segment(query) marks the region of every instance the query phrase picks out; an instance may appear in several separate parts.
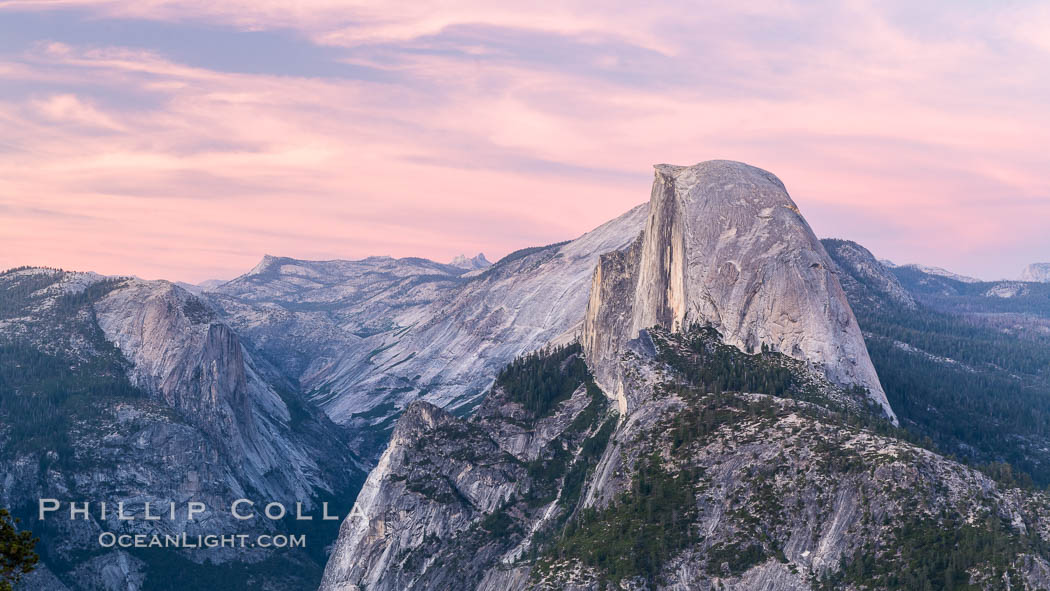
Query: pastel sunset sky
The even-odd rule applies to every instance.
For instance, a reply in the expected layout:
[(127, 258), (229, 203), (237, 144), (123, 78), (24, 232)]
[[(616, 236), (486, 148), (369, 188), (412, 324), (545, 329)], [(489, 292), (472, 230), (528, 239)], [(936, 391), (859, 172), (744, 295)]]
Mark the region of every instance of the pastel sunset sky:
[(627, 2), (607, 1), (498, 3), (487, 0), (388, 3), (324, 0), (0, 0), (0, 268), (31, 264), (187, 281), (234, 277), (252, 267), (264, 253), (313, 259), (358, 258), (370, 255), (423, 256), (443, 261), (482, 250), (493, 260), (515, 249), (572, 238), (648, 199), (654, 162), (685, 164), (719, 158), (745, 161), (778, 174), (819, 236), (850, 238), (897, 262), (921, 262), (988, 279), (1015, 277), (1026, 263), (1050, 259), (1050, 3), (1032, 1)]

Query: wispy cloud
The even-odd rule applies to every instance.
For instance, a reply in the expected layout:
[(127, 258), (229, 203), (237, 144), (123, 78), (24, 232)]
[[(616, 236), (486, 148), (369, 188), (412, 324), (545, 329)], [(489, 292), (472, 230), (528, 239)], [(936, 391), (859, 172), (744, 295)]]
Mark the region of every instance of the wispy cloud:
[[(1046, 145), (1050, 139), (1050, 49), (1038, 31), (1049, 13), (1035, 3), (959, 8), (957, 3), (910, 5), (866, 2), (711, 4), (702, 11), (673, 1), (654, 6), (582, 2), (523, 8), (482, 2), (412, 3), (398, 10), (363, 2), (198, 1), (0, 0), (0, 15), (20, 16), (18, 42), (0, 46), (0, 267), (30, 262), (192, 280), (241, 273), (263, 252), (322, 258), (391, 254), (445, 257), (482, 250), (491, 255), (576, 235), (647, 198), (651, 163), (733, 158), (767, 168), (782, 177), (819, 234), (856, 238), (893, 260), (917, 259), (977, 275), (998, 276), (1050, 249), (1045, 227), (1050, 201)], [(87, 218), (46, 216), (40, 212), (84, 213)], [(177, 44), (180, 36), (197, 43), (192, 52)], [(977, 255), (1003, 252), (1003, 262)]]
[(34, 101), (33, 106), (44, 118), (56, 124), (61, 124), (114, 131), (121, 131), (126, 129), (111, 117), (73, 94), (58, 94), (42, 99)]

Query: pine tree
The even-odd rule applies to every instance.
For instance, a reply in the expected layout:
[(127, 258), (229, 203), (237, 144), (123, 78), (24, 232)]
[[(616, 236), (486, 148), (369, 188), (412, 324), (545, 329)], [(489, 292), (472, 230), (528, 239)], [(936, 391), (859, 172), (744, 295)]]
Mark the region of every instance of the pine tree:
[(39, 557), (33, 550), (39, 538), (34, 538), (30, 531), (17, 531), (16, 526), (18, 519), (12, 519), (9, 512), (5, 509), (0, 509), (0, 591), (11, 591), (20, 578), (34, 569)]

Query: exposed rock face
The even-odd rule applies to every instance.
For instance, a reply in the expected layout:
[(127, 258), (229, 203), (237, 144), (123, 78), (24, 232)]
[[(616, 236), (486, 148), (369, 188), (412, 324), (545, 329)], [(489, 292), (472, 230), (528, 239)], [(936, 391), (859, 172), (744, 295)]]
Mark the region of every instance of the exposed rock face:
[[(907, 547), (909, 560), (943, 564), (956, 546), (953, 536), (978, 536), (981, 548), (1002, 543), (1003, 554), (972, 559), (956, 577), (993, 589), (999, 563), (1006, 565), (1012, 588), (1038, 589), (1050, 582), (1048, 557), (1023, 542), (1028, 535), (1050, 540), (1050, 514), (1047, 495), (1003, 489), (980, 473), (922, 449), (846, 422), (844, 416), (818, 404), (759, 394), (712, 394), (690, 387), (689, 370), (710, 367), (703, 351), (720, 351), (728, 365), (752, 374), (771, 362), (795, 368), (801, 389), (824, 393), (833, 386), (802, 363), (779, 354), (747, 355), (732, 347), (661, 330), (640, 334), (650, 345), (625, 353), (626, 387), (633, 404), (607, 437), (593, 427), (571, 437), (584, 388), (559, 406), (554, 416), (537, 422), (496, 388), (471, 421), (459, 420), (421, 402), (411, 406), (400, 421), (390, 448), (370, 476), (361, 500), (372, 520), (347, 519), (326, 571), (322, 591), (435, 590), (601, 590), (610, 582), (623, 589), (779, 591), (826, 588), (890, 587), (889, 578), (921, 571), (897, 555)], [(518, 449), (522, 461), (533, 457), (519, 443), (523, 425), (534, 436), (561, 430), (557, 438), (536, 440), (543, 452), (521, 467), (507, 456)], [(842, 568), (855, 562), (875, 565), (866, 574)], [(932, 537), (946, 539), (945, 547), (926, 547)], [(577, 459), (577, 463), (559, 463), (559, 454)]]
[(833, 271), (833, 264), (777, 177), (765, 171), (737, 162), (711, 161), (689, 167), (657, 165), (646, 228), (629, 250), (603, 256), (595, 272), (583, 335), (585, 349), (599, 384), (622, 399), (617, 363), (626, 343), (648, 327), (659, 325), (679, 330), (695, 322), (719, 329), (726, 342), (750, 353), (767, 347), (818, 366), (835, 384), (863, 386), (889, 417), (893, 415), (868, 355), (858, 326)]
[(531, 536), (504, 535), (498, 520), (485, 517), (503, 512), (532, 514), (534, 528), (567, 515), (568, 503), (559, 503), (562, 493), (545, 487), (544, 475), (529, 466), (560, 453), (558, 462), (578, 454), (580, 445), (604, 416), (605, 398), (580, 387), (550, 414), (539, 418), (497, 388), (472, 420), (459, 419), (423, 401), (413, 403), (400, 418), (390, 444), (364, 486), (357, 502), (369, 520), (354, 518), (345, 520), (320, 588), (326, 591), (398, 591), (408, 588), (434, 590), (471, 588), (527, 551)]
[(1002, 298), (1014, 298), (1020, 296), (1028, 295), (1028, 287), (1022, 282), (998, 282), (986, 290), (983, 295), (987, 297)]
[(99, 300), (94, 307), (99, 325), (108, 340), (116, 345), (133, 365), (129, 373), (132, 383), (156, 396), (222, 445), (246, 478), (259, 493), (277, 499), (310, 499), (315, 488), (332, 490), (324, 481), (315, 458), (316, 450), (289, 442), (288, 425), (292, 420), (292, 412), (273, 386), (265, 382), (241, 344), (239, 337), (196, 297), (167, 282), (132, 280)]
[(1037, 282), (1045, 283), (1050, 282), (1050, 263), (1032, 263), (1025, 268), (1020, 277), (1020, 281)]
[[(515, 357), (561, 337), (570, 341), (578, 332), (586, 308), (592, 273), (600, 254), (621, 249), (632, 243), (646, 222), (648, 205), (641, 205), (571, 242), (521, 250), (484, 269), (466, 273), (463, 269), (423, 260), (374, 257), (360, 261), (311, 262), (268, 257), (250, 273), (205, 294), (222, 312), (223, 319), (250, 341), (256, 350), (299, 381), (331, 418), (363, 432), (389, 430), (396, 415), (412, 401), (421, 398), (444, 408), (470, 407), (490, 385), (497, 370)], [(359, 441), (360, 447), (377, 452), (386, 437), (378, 436), (375, 442)]]
[[(258, 549), (217, 548), (183, 552), (155, 549), (140, 555), (100, 547), (96, 537), (103, 531), (136, 534), (255, 534), (281, 531), (287, 525), (262, 519), (236, 520), (228, 511), (231, 501), (239, 498), (316, 508), (319, 498), (354, 494), (363, 478), (363, 468), (350, 451), (346, 435), (268, 367), (248, 354), (237, 335), (197, 297), (167, 282), (104, 278), (96, 275), (40, 269), (27, 269), (0, 274), (0, 346), (4, 346), (4, 375), (14, 379), (0, 384), (0, 505), (13, 508), (41, 538), (47, 568), (32, 579), (43, 588), (116, 589), (165, 588), (160, 573), (174, 561), (211, 561), (215, 569), (271, 559), (298, 565), (268, 585), (279, 587), (308, 586), (316, 573), (302, 567), (309, 563), (300, 550), (279, 555)], [(34, 523), (37, 498), (56, 498), (61, 502), (124, 503), (135, 521), (101, 520), (96, 507), (90, 520), (69, 520), (67, 515)], [(155, 508), (178, 504), (176, 518), (152, 522), (141, 519), (147, 501)], [(188, 501), (204, 502), (209, 510), (191, 522), (184, 509)], [(11, 412), (22, 413), (13, 423)]]
[[(527, 485), (528, 477), (524, 469), (509, 456), (482, 430), (421, 400), (410, 405), (399, 421), (387, 450), (365, 484), (358, 501), (369, 521), (354, 517), (345, 521), (322, 584), (322, 589), (405, 589), (413, 580), (413, 574), (404, 563), (407, 554), (436, 538), (447, 538), (463, 530), (479, 517), (492, 512)], [(378, 536), (384, 539), (383, 545), (374, 543)], [(440, 445), (429, 445), (435, 439), (440, 440)], [(451, 571), (444, 576), (453, 579)]]

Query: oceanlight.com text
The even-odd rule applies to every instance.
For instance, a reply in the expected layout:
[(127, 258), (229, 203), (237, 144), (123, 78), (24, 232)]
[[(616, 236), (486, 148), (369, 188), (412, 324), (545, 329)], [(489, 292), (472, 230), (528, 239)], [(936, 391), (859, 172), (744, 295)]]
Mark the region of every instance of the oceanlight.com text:
[(117, 534), (110, 532), (102, 532), (98, 539), (100, 546), (107, 548), (176, 548), (185, 549), (208, 548), (300, 548), (307, 546), (305, 534), (293, 535), (280, 534), (266, 535), (231, 534), (225, 535), (212, 534), (202, 535), (174, 534)]

